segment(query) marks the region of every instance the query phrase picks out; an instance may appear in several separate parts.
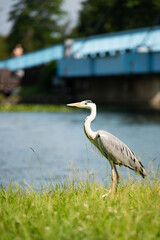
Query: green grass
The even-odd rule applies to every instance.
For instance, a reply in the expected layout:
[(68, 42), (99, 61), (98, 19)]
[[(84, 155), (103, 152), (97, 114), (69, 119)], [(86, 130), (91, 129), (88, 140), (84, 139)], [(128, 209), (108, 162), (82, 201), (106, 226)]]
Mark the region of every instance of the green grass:
[[(19, 103), (14, 104), (9, 102), (5, 102), (5, 104), (0, 104), (0, 112), (19, 112), (24, 111), (41, 112), (59, 112), (57, 111), (66, 112), (80, 112), (84, 111), (88, 112), (87, 110), (75, 108), (67, 107), (67, 103), (65, 104), (23, 104)], [(115, 111), (120, 109), (116, 107), (101, 106), (101, 105), (98, 107), (99, 111)], [(0, 102), (1, 100), (1, 94), (0, 96)]]
[(64, 105), (57, 105), (43, 104), (45, 105), (41, 104), (19, 104), (15, 105), (11, 104), (3, 104), (5, 105), (0, 105), (0, 111), (3, 112), (15, 112), (26, 111), (43, 112), (52, 112), (61, 111), (65, 112), (68, 111), (72, 111), (74, 110)]
[(160, 184), (159, 179), (151, 180), (147, 179), (141, 182), (140, 180), (136, 181), (122, 183), (118, 189), (117, 193), (102, 197), (109, 189), (109, 185), (106, 190), (103, 185), (89, 180), (82, 182), (71, 183), (60, 185), (53, 187), (43, 188), (38, 192), (30, 188), (25, 190), (18, 186), (13, 188), (9, 185), (6, 189), (2, 186), (0, 190), (0, 238), (4, 240), (15, 239), (69, 239), (96, 239), (120, 239), (124, 240), (133, 239), (137, 240), (148, 239), (160, 239)]

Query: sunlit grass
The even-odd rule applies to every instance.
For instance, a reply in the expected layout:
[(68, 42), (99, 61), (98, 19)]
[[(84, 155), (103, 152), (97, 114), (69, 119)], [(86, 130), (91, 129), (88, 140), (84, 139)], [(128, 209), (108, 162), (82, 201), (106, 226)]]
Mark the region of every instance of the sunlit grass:
[[(25, 112), (23, 111), (32, 112), (79, 112), (86, 111), (87, 113), (87, 110), (77, 109), (79, 108), (72, 108), (65, 105), (68, 103), (64, 104), (20, 104), (22, 103), (17, 104), (13, 104), (9, 102), (4, 103), (6, 104), (0, 104), (0, 112)], [(99, 110), (115, 110), (116, 108), (111, 107), (99, 106)]]
[(41, 104), (19, 104), (15, 105), (8, 103), (9, 104), (0, 105), (0, 111), (3, 112), (17, 112), (26, 111), (43, 112), (53, 112), (62, 111), (64, 112), (69, 111), (73, 111), (73, 110), (68, 108), (67, 106), (63, 105), (57, 105), (43, 104), (45, 105)]
[(160, 186), (159, 177), (152, 179), (138, 180), (122, 182), (119, 187), (117, 193), (113, 194), (109, 194), (103, 197), (109, 190), (110, 186), (105, 187), (100, 183), (95, 183), (94, 179), (90, 180), (89, 179), (80, 181), (75, 178), (72, 182), (61, 184), (54, 186), (52, 184), (45, 188), (42, 186), (40, 191), (36, 192), (32, 187), (25, 190), (18, 185), (14, 188), (10, 185), (5, 188), (1, 185), (0, 194), (0, 227), (1, 239), (89, 239), (141, 239), (160, 239)]

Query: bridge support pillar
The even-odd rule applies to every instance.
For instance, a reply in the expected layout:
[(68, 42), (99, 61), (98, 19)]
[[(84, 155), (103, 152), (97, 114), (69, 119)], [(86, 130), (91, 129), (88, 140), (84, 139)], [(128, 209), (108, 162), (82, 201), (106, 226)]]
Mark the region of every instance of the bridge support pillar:
[[(160, 110), (160, 75), (127, 75), (129, 76), (106, 77), (99, 77), (75, 79), (70, 79), (74, 88), (74, 92), (75, 100), (77, 101), (85, 99), (90, 99), (95, 102), (101, 104), (113, 105), (118, 106), (133, 107), (139, 109), (153, 109)], [(68, 81), (66, 78), (66, 83)]]

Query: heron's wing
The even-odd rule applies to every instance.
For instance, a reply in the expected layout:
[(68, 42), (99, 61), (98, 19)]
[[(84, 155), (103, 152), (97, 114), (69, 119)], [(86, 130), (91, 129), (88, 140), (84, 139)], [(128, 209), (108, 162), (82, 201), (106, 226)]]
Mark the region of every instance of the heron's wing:
[(133, 151), (131, 151), (127, 145), (122, 142), (122, 141), (111, 134), (105, 131), (101, 131), (103, 130), (97, 132), (97, 143), (98, 147), (101, 152), (109, 161), (113, 161), (115, 164), (119, 165), (123, 165), (132, 169), (138, 172), (143, 176), (146, 175), (145, 169), (144, 168), (142, 164), (136, 157)]

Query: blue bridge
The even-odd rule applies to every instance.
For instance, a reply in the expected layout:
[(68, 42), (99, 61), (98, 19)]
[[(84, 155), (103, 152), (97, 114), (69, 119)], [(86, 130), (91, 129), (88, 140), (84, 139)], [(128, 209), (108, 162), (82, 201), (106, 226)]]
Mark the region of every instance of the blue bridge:
[(160, 26), (153, 26), (155, 27), (150, 27), (132, 30), (100, 35), (92, 36), (86, 38), (76, 39), (73, 42), (70, 47), (70, 56), (65, 57), (65, 49), (64, 44), (57, 45), (41, 50), (29, 53), (17, 58), (13, 58), (2, 61), (0, 61), (0, 69), (7, 68), (12, 71), (19, 69), (24, 69), (45, 64), (53, 60), (57, 61), (57, 76), (65, 78), (99, 76), (130, 74), (160, 73)]
[(151, 28), (145, 28), (133, 30), (101, 35), (96, 36), (92, 36), (88, 38), (78, 39), (74, 42), (71, 48), (72, 55), (68, 58), (61, 59), (58, 63), (58, 75), (65, 77), (74, 77), (85, 76), (83, 77), (96, 76), (118, 75), (125, 74), (140, 74), (155, 73), (160, 72), (160, 27), (158, 26)]
[(32, 68), (33, 67), (48, 63), (49, 62), (54, 60), (58, 60), (63, 58), (63, 45), (56, 45), (51, 47), (37, 51), (26, 54), (20, 57), (7, 59), (3, 61), (0, 61), (0, 69), (7, 68), (12, 71), (14, 71), (20, 69)]

